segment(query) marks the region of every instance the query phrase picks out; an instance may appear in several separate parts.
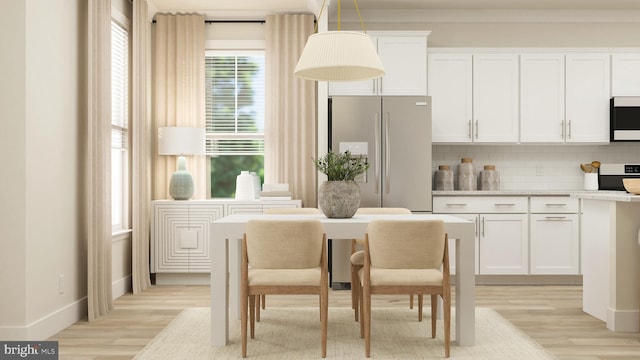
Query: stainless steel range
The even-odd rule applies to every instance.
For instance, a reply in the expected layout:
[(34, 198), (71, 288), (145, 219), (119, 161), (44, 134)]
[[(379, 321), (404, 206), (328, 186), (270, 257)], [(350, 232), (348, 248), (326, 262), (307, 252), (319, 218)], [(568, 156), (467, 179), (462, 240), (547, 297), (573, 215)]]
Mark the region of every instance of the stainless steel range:
[(623, 178), (640, 178), (640, 164), (601, 164), (599, 171), (599, 185), (598, 190), (625, 190), (622, 181)]

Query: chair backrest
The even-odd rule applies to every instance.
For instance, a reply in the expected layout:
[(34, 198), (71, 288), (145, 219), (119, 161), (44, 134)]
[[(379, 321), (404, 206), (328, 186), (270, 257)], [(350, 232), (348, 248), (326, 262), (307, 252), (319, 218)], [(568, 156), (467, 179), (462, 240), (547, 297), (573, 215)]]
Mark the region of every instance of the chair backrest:
[(264, 209), (264, 214), (321, 214), (320, 210), (316, 208), (303, 208), (283, 207), (279, 207), (277, 208), (270, 208)]
[(252, 268), (275, 269), (295, 269), (314, 268), (321, 265), (323, 247), (324, 229), (320, 220), (249, 220), (245, 231), (248, 261)]
[(357, 210), (356, 214), (411, 214), (410, 210), (406, 208), (388, 207), (364, 207)]
[(446, 231), (444, 222), (439, 220), (374, 220), (368, 225), (367, 234), (369, 245), (371, 267), (397, 269), (432, 269), (439, 268), (443, 262)]

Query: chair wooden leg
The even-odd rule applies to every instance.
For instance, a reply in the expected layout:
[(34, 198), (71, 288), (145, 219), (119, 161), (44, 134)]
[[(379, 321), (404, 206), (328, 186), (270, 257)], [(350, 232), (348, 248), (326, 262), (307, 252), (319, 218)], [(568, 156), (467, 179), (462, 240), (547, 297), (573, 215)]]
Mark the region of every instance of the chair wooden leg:
[(321, 290), (321, 304), (320, 308), (321, 316), (321, 323), (322, 341), (321, 345), (322, 349), (322, 358), (326, 358), (327, 340), (328, 316), (328, 288), (323, 287)]
[(249, 296), (249, 310), (250, 330), (250, 338), (253, 339), (255, 338), (255, 296)]
[(371, 334), (371, 297), (370, 290), (366, 287), (363, 291), (363, 300), (364, 316), (360, 319), (364, 324), (365, 346), (365, 354), (368, 359), (370, 356)]
[(432, 318), (431, 322), (432, 338), (436, 338), (436, 324), (437, 312), (438, 296), (436, 295), (431, 295), (431, 318)]
[(262, 297), (262, 309), (266, 309), (266, 295), (264, 294), (260, 297)]
[(351, 264), (351, 292), (352, 308), (354, 311), (354, 315), (355, 321), (358, 321), (358, 291), (356, 287), (357, 286), (358, 277), (357, 268), (355, 265)]
[[(260, 322), (260, 311), (261, 297), (260, 295), (256, 295), (255, 298), (256, 303), (255, 312), (256, 322)], [(264, 296), (263, 294), (262, 296)]]
[(409, 308), (412, 309), (414, 308), (414, 298), (413, 294), (411, 294), (409, 295), (410, 299), (410, 303)]
[(241, 335), (242, 357), (246, 359), (247, 351), (247, 315), (249, 311), (248, 302), (248, 297), (249, 297), (246, 293), (246, 291), (242, 291), (241, 308)]
[(359, 313), (359, 317), (360, 321), (359, 320), (360, 330), (360, 334), (361, 338), (365, 338), (364, 331), (364, 320), (363, 322), (364, 314), (364, 306), (363, 293), (363, 289), (360, 283), (358, 285)]
[(450, 294), (443, 296), (443, 304), (444, 330), (445, 352), (445, 357), (450, 358), (450, 327), (451, 317), (451, 298)]
[(418, 321), (421, 322), (423, 318), (423, 294), (418, 294)]

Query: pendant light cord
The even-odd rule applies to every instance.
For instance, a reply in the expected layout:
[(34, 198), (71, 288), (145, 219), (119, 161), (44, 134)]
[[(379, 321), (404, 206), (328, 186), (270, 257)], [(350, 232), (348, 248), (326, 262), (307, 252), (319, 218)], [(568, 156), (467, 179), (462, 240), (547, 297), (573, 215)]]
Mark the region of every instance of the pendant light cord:
[[(354, 0), (354, 6), (360, 22), (363, 32), (366, 33), (366, 28), (364, 23), (356, 0)], [(325, 7), (326, 0), (323, 0), (322, 6), (316, 22), (315, 25), (314, 29), (314, 33), (317, 33), (318, 29), (319, 21), (321, 17)], [(338, 0), (338, 25), (337, 30), (340, 31), (341, 29), (341, 0)]]

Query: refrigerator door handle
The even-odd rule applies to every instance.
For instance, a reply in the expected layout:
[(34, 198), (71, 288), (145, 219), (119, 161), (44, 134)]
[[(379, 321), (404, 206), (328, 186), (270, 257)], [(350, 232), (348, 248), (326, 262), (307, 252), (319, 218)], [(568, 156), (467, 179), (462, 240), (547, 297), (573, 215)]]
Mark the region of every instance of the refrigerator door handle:
[(384, 161), (385, 161), (384, 165), (385, 175), (384, 181), (385, 189), (385, 193), (389, 194), (390, 190), (390, 152), (391, 144), (390, 146), (389, 124), (389, 120), (390, 116), (388, 112), (384, 114), (385, 136), (385, 157)]
[(380, 115), (377, 111), (374, 116), (374, 149), (375, 147), (374, 170), (375, 186), (374, 188), (375, 194), (378, 194), (378, 190), (380, 187), (380, 156), (381, 152), (380, 147)]

